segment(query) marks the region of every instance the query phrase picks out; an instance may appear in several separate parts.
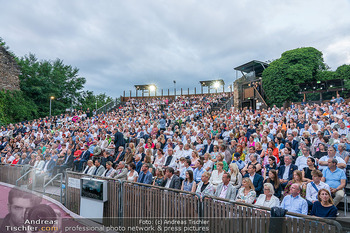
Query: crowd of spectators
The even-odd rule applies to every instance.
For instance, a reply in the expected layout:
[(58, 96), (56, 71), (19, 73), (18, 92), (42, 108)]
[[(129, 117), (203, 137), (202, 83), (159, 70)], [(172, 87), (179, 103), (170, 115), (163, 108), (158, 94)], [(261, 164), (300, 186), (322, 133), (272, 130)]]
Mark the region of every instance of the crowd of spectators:
[(337, 217), (337, 206), (344, 196), (346, 183), (346, 169), (350, 164), (350, 105), (336, 99), (328, 103), (299, 105), (293, 104), (288, 108), (273, 108), (259, 110), (230, 108), (212, 111), (212, 107), (228, 100), (228, 94), (213, 95), (184, 97), (180, 96), (175, 99), (161, 98), (131, 99), (118, 109), (109, 113), (97, 115), (80, 111), (51, 118), (47, 118), (1, 127), (0, 134), (1, 139), (0, 150), (2, 164), (33, 166), (38, 176), (51, 176), (69, 169), (86, 174), (107, 177), (192, 192), (202, 195), (210, 195), (234, 201), (268, 207), (282, 207), (291, 212), (315, 215), (321, 217)]

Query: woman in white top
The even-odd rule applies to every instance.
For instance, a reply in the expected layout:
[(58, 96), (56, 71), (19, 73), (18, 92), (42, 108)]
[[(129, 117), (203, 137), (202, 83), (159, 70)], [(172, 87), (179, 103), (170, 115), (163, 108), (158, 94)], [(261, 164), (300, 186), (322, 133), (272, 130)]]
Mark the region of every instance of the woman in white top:
[(222, 184), (222, 178), (224, 173), (223, 166), (223, 162), (218, 162), (216, 168), (217, 166), (217, 170), (214, 170), (211, 175), (209, 183), (210, 182), (213, 186), (215, 191), (217, 187), (221, 182)]
[(279, 199), (275, 196), (274, 195), (274, 188), (271, 183), (265, 183), (263, 188), (264, 192), (264, 194), (261, 194), (258, 198), (255, 204), (255, 205), (272, 208), (273, 207), (279, 207), (280, 203)]
[(242, 183), (242, 174), (240, 172), (236, 163), (231, 163), (229, 166), (229, 174), (231, 175), (231, 179), (230, 182), (236, 189), (237, 190), (241, 187)]
[(41, 174), (40, 173), (44, 168), (45, 164), (45, 160), (44, 162), (43, 157), (42, 155), (38, 155), (36, 158), (36, 161), (33, 168), (35, 169), (35, 173), (37, 174)]
[(212, 162), (211, 157), (209, 153), (205, 153), (204, 156), (204, 163), (203, 167), (205, 171), (211, 172), (212, 170), (213, 164), (213, 160)]
[(138, 174), (136, 170), (135, 172), (136, 165), (133, 163), (129, 163), (127, 167), (129, 172), (128, 171), (127, 177), (127, 181), (134, 182), (136, 182), (138, 177)]
[(163, 166), (165, 162), (165, 158), (164, 153), (160, 148), (157, 152), (157, 156), (154, 161), (154, 164), (153, 164), (155, 168), (161, 167)]

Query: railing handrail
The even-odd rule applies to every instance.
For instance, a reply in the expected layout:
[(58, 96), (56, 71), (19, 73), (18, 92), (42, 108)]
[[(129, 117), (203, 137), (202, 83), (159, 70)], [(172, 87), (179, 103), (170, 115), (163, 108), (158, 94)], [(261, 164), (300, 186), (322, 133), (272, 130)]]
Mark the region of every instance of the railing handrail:
[(30, 169), (23, 175), (16, 180), (16, 186), (18, 186), (18, 182), (21, 180), (31, 172), (34, 170), (31, 166)]
[(268, 106), (264, 99), (257, 89), (255, 88), (257, 87), (253, 86), (254, 90), (259, 96), (261, 100), (262, 100), (266, 107), (268, 107)]
[(63, 175), (62, 173), (58, 173), (45, 184), (45, 180), (44, 178), (43, 191), (44, 195), (46, 192), (46, 187), (56, 179), (56, 177), (58, 177), (59, 175), (60, 179), (60, 201), (62, 204), (62, 193), (63, 195), (62, 188), (62, 183), (63, 183), (62, 181)]
[[(290, 216), (294, 217), (298, 217), (302, 219), (306, 219), (314, 221), (323, 222), (328, 224), (333, 225), (337, 228), (338, 232), (341, 233), (342, 231), (342, 227), (340, 223), (334, 220), (307, 215), (291, 212), (287, 212), (287, 215)], [(213, 199), (215, 200), (227, 202), (232, 204), (237, 205), (248, 207), (250, 208), (264, 210), (270, 212), (271, 210), (271, 208), (260, 206), (258, 206), (251, 204), (241, 202), (237, 202), (222, 198), (208, 195), (203, 195), (203, 201), (205, 197), (206, 198)]]
[(98, 112), (102, 109), (104, 109), (104, 108), (113, 104), (116, 104), (117, 101), (113, 100), (109, 102), (104, 105), (96, 110), (96, 112)]

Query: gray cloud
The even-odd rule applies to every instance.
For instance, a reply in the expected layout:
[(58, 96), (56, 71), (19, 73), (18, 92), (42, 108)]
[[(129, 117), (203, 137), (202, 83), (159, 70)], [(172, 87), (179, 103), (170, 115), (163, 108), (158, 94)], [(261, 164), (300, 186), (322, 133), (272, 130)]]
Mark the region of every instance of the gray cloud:
[(165, 89), (174, 87), (173, 80), (177, 81), (176, 88), (200, 88), (198, 81), (219, 78), (223, 78), (228, 85), (237, 77), (233, 68), (254, 59), (265, 61), (279, 58), (282, 52), (299, 47), (312, 46), (324, 52), (325, 62), (333, 69), (345, 63), (350, 63), (349, 46), (350, 30), (350, 3), (345, 0), (280, 1), (276, 0), (210, 1), (206, 0), (172, 1), (149, 0), (141, 1), (93, 1), (89, 0), (61, 1), (45, 1), (41, 0), (27, 1), (3, 1), (2, 6), (4, 10), (0, 16), (1, 23), (0, 33), (15, 54), (21, 56), (32, 52), (40, 58), (53, 60), (60, 57), (67, 64), (78, 67), (81, 75), (87, 79), (86, 88), (97, 93), (105, 92), (114, 97), (122, 95), (124, 91), (134, 90), (133, 85), (138, 84), (156, 83), (159, 87)]

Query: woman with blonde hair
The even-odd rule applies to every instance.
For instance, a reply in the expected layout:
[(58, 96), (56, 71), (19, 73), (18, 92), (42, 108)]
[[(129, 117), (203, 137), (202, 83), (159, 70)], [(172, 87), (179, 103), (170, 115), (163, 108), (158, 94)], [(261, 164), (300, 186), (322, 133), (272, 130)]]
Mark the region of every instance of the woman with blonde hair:
[(293, 184), (297, 184), (299, 185), (301, 190), (300, 195), (303, 198), (307, 197), (306, 196), (306, 183), (303, 182), (303, 178), (302, 173), (300, 170), (295, 170), (293, 173), (293, 179), (288, 182), (284, 190), (284, 191), (283, 195), (286, 196), (290, 194), (290, 189), (292, 185)]
[(162, 186), (163, 183), (165, 178), (164, 177), (164, 173), (162, 168), (158, 167), (157, 169), (156, 167), (155, 174), (155, 178), (153, 182), (153, 185), (158, 186)]
[(255, 189), (253, 184), (249, 177), (242, 179), (242, 186), (239, 190), (236, 198), (236, 202), (240, 202), (249, 204), (253, 204), (254, 200), (255, 202), (256, 194)]
[(242, 175), (239, 171), (238, 167), (236, 163), (231, 163), (229, 166), (229, 173), (231, 176), (230, 182), (236, 189), (237, 190), (241, 187), (242, 183)]

